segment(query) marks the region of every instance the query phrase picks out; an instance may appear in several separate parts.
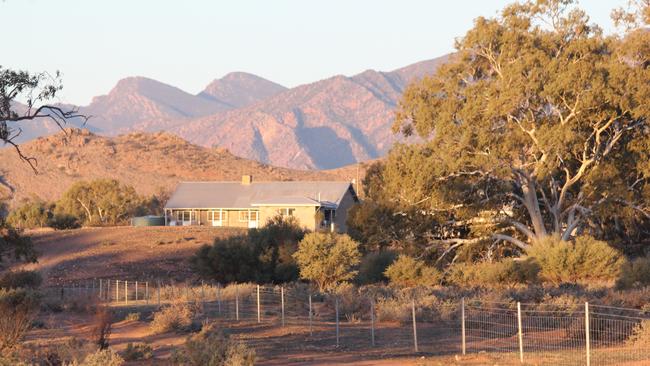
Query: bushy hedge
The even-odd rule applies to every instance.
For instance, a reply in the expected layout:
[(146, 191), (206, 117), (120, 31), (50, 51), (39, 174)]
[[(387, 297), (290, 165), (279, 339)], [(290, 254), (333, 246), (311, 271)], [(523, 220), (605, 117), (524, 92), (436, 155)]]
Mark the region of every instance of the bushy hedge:
[(543, 281), (555, 284), (566, 283), (573, 283), (593, 281), (613, 281), (618, 278), (625, 263), (624, 256), (605, 242), (597, 240), (588, 236), (578, 236), (573, 242), (563, 241), (555, 237), (549, 237), (532, 245), (528, 253), (538, 264), (540, 268), (539, 276)]
[(305, 233), (299, 226), (296, 220), (292, 218), (283, 218), (278, 216), (273, 218), (262, 228), (249, 230), (247, 234), (235, 236), (224, 239), (218, 239), (210, 246), (206, 245), (200, 248), (191, 259), (191, 265), (196, 272), (203, 277), (224, 283), (237, 282), (289, 282), (298, 279), (298, 268), (293, 256), (300, 240), (304, 237)]
[(435, 268), (428, 265), (422, 261), (406, 255), (400, 255), (397, 260), (388, 267), (384, 273), (389, 280), (391, 284), (401, 287), (432, 286), (440, 284), (442, 279), (442, 273)]
[(384, 273), (388, 267), (396, 260), (397, 256), (396, 252), (384, 250), (385, 251), (372, 252), (367, 254), (362, 258), (359, 266), (359, 270), (357, 278), (357, 282), (360, 284), (371, 284), (381, 282), (387, 282), (388, 279)]
[(459, 286), (469, 287), (494, 286), (510, 286), (520, 284), (528, 284), (536, 282), (539, 271), (539, 267), (532, 259), (522, 260), (507, 259), (502, 261), (494, 262), (466, 263), (459, 263), (450, 267), (446, 275), (446, 279), (447, 283)]

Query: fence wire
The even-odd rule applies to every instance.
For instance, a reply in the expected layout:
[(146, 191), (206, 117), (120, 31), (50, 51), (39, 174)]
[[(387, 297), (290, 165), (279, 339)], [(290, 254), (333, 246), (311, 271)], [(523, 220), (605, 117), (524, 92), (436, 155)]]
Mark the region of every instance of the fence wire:
[[(101, 302), (117, 309), (125, 307), (155, 310), (176, 302), (188, 302), (199, 304), (204, 318), (220, 321), (234, 329), (242, 325), (254, 326), (260, 325), (308, 329), (308, 336), (301, 340), (308, 348), (311, 341), (318, 350), (328, 347), (341, 350), (391, 350), (392, 354), (407, 355), (415, 352), (434, 355), (487, 353), (498, 355), (500, 360), (537, 365), (593, 365), (650, 364), (650, 313), (641, 310), (589, 304), (502, 303), (468, 299), (456, 302), (432, 303), (416, 296), (408, 300), (384, 298), (382, 294), (355, 293), (351, 295), (312, 293), (307, 286), (295, 285), (286, 287), (243, 284), (225, 286), (206, 284), (195, 286), (145, 281), (127, 281), (103, 279), (44, 289), (45, 297), (65, 303), (88, 301)], [(264, 347), (264, 343), (248, 337), (252, 347)]]

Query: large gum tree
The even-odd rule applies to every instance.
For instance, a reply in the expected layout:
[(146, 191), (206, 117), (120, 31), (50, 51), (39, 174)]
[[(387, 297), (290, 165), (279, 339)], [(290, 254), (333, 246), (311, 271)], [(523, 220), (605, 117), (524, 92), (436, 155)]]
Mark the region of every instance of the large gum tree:
[(638, 222), (650, 218), (648, 173), (650, 96), (650, 32), (643, 28), (649, 19), (648, 0), (637, 3), (637, 13), (617, 11), (612, 14), (627, 28), (613, 35), (606, 35), (570, 0), (538, 0), (510, 5), (496, 19), (478, 18), (473, 28), (457, 42), (457, 52), (437, 73), (410, 86), (401, 100), (394, 128), (405, 135), (418, 135), (421, 142), (394, 148), (384, 166), (383, 173), (385, 195), (403, 206), (416, 206), (429, 213), (446, 212), (446, 224), (474, 225), (473, 232), (464, 237), (438, 238), (452, 247), (480, 240), (511, 244), (523, 251), (541, 239), (553, 236), (567, 240), (582, 233), (603, 237), (617, 231), (633, 231)]

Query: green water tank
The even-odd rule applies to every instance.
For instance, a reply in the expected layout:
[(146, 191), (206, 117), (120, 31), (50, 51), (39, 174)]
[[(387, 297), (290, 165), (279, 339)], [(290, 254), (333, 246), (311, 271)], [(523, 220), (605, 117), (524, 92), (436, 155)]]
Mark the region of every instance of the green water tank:
[(164, 226), (165, 224), (164, 216), (158, 216), (148, 215), (150, 216), (134, 217), (131, 220), (132, 227), (133, 226)]

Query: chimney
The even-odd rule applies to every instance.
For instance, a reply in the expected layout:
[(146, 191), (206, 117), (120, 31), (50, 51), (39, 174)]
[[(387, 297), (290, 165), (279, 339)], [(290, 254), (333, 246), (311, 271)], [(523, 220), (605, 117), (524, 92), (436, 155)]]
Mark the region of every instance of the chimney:
[(244, 185), (249, 185), (251, 184), (253, 179), (252, 175), (243, 175), (242, 178), (241, 184)]

